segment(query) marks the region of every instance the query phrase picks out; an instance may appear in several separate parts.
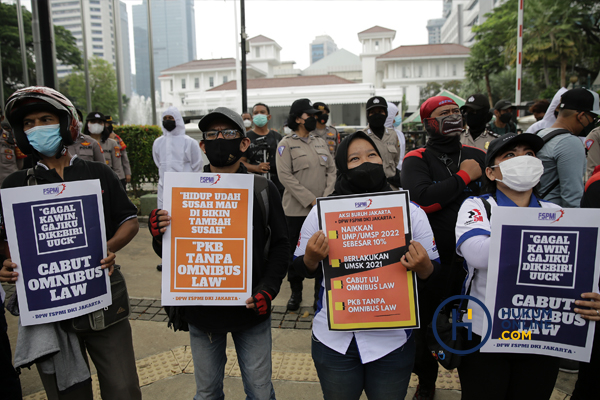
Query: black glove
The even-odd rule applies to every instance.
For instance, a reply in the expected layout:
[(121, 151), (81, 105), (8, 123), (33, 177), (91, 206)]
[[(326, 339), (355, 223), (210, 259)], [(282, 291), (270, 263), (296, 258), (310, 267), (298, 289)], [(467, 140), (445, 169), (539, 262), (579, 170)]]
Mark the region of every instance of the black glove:
[(149, 216), (148, 227), (153, 238), (159, 239), (162, 237), (163, 233), (160, 232), (158, 217), (159, 217), (157, 213), (162, 210), (160, 209), (156, 209), (152, 210)]
[(271, 308), (271, 302), (273, 297), (270, 293), (265, 290), (259, 290), (253, 297), (255, 307), (254, 309), (257, 315), (266, 315), (270, 312)]

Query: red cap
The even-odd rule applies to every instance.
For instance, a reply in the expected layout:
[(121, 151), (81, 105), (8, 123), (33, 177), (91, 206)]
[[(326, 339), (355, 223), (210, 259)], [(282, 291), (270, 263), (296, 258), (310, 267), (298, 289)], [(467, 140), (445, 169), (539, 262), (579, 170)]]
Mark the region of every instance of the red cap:
[(430, 117), (430, 116), (433, 111), (441, 106), (448, 105), (455, 105), (458, 107), (457, 103), (452, 99), (448, 97), (444, 96), (435, 96), (430, 98), (423, 103), (420, 108), (420, 112), (421, 120), (425, 119)]

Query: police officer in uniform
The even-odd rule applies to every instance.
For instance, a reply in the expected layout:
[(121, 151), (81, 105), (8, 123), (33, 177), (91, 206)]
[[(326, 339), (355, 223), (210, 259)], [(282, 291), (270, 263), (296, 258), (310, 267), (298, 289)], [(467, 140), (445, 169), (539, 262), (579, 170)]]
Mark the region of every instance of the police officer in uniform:
[(312, 132), (312, 134), (321, 138), (327, 143), (330, 152), (332, 156), (335, 156), (336, 151), (339, 143), (340, 143), (340, 136), (337, 130), (332, 126), (326, 125), (329, 119), (329, 115), (330, 111), (329, 107), (325, 103), (319, 102), (315, 102), (313, 105), (315, 109), (316, 109), (322, 112), (317, 118), (317, 128)]
[(487, 123), (491, 120), (492, 116), (490, 112), (490, 105), (486, 96), (482, 94), (474, 94), (469, 96), (466, 102), (460, 109), (467, 126), (465, 130), (460, 137), (461, 144), (478, 148), (482, 150), (487, 151), (489, 143), (500, 135), (492, 131), (487, 128)]
[(118, 176), (125, 190), (127, 190), (126, 187), (127, 183), (131, 182), (131, 168), (126, 149), (126, 145), (122, 138), (115, 133), (113, 127), (113, 121), (112, 117), (107, 115), (105, 118), (105, 126), (109, 133), (109, 137), (114, 140), (119, 144), (120, 148), (120, 155), (122, 166), (123, 176)]
[[(279, 179), (285, 189), (282, 201), (283, 208), (286, 216), (291, 247), (290, 262), (293, 255), (303, 222), (316, 202), (317, 197), (325, 197), (333, 192), (336, 178), (336, 169), (334, 161), (324, 140), (311, 134), (316, 129), (316, 118), (322, 112), (315, 109), (309, 99), (297, 99), (292, 105), (287, 121), (292, 133), (285, 136), (281, 141), (277, 149), (277, 160), (276, 165)], [(290, 263), (288, 278), (292, 292), (287, 308), (292, 311), (298, 309), (302, 300), (302, 282), (304, 278), (295, 272)]]
[(12, 129), (7, 120), (1, 121), (0, 136), (0, 185), (7, 176), (14, 172), (23, 168), (23, 164), (26, 157), (17, 146)]
[(495, 119), (488, 124), (488, 129), (492, 131), (501, 136), (508, 133), (516, 133), (517, 128), (515, 123), (512, 120), (512, 116), (514, 109), (514, 107), (510, 101), (511, 100), (504, 99), (497, 102), (494, 107), (494, 111)]
[(119, 144), (114, 140), (109, 138), (109, 131), (105, 127), (105, 118), (103, 114), (98, 112), (92, 112), (87, 115), (83, 133), (90, 136), (99, 143), (103, 151), (105, 163), (116, 173), (120, 180), (124, 178), (123, 168), (121, 158), (121, 149)]
[(400, 144), (397, 134), (394, 129), (385, 127), (385, 124), (388, 112), (388, 106), (385, 98), (378, 96), (374, 96), (367, 101), (366, 107), (368, 124), (364, 131), (375, 143), (383, 161), (384, 172), (393, 190), (397, 190), (400, 186), (400, 172), (397, 168), (400, 160)]
[(87, 161), (105, 162), (105, 161), (102, 149), (97, 141), (90, 136), (82, 133), (80, 133), (72, 145), (67, 146), (70, 154), (75, 155), (84, 160)]

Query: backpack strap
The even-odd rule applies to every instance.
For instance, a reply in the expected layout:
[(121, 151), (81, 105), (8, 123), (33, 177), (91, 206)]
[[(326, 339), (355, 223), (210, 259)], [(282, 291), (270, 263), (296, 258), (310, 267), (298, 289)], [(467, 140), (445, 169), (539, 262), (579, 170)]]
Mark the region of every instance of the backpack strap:
[(34, 172), (34, 168), (29, 168), (27, 171), (27, 186), (30, 186), (37, 185), (37, 181)]
[[(566, 134), (571, 134), (571, 132), (565, 129), (555, 129), (555, 130), (542, 137), (544, 144), (548, 142), (555, 137), (559, 135)], [(560, 182), (557, 178), (549, 187), (540, 197), (543, 199), (544, 198), (558, 186)], [(538, 135), (541, 130), (536, 132), (536, 135), (540, 136)]]

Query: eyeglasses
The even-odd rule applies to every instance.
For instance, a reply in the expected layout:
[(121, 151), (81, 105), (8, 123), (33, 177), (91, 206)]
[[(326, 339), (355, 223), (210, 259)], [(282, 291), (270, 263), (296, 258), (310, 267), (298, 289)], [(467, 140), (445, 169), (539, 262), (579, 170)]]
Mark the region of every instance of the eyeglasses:
[(213, 130), (204, 132), (204, 136), (205, 140), (216, 140), (220, 132), (223, 135), (224, 139), (229, 140), (235, 139), (238, 134), (240, 134), (241, 133), (237, 130), (233, 129), (228, 129), (224, 130)]

